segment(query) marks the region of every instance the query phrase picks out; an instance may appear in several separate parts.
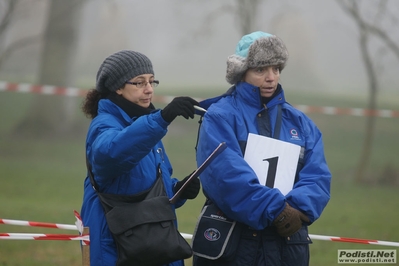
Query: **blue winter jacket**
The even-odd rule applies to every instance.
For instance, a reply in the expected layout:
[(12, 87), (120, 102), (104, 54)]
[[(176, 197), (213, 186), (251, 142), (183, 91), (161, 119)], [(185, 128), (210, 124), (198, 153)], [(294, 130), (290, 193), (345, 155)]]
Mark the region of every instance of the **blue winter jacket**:
[[(197, 162), (200, 166), (209, 154), (222, 142), (226, 142), (228, 148), (218, 156), (200, 176), (201, 182), (205, 193), (228, 217), (243, 223), (257, 230), (262, 230), (270, 225), (283, 210), (286, 202), (295, 208), (304, 212), (309, 218), (311, 223), (318, 219), (330, 198), (330, 186), (331, 174), (326, 163), (322, 141), (322, 134), (312, 121), (304, 114), (286, 102), (283, 90), (264, 106), (261, 100), (259, 88), (245, 82), (240, 82), (228, 93), (220, 97), (206, 100), (201, 102), (201, 106), (207, 109), (200, 130), (197, 151)], [(256, 175), (252, 169), (245, 161), (243, 155), (243, 148), (246, 144), (248, 133), (264, 135), (263, 120), (266, 114), (270, 118), (271, 132), (272, 137), (275, 129), (278, 105), (282, 105), (282, 119), (281, 130), (279, 139), (303, 147), (304, 153), (301, 160), (303, 165), (299, 173), (299, 179), (295, 184), (292, 190), (285, 196), (277, 189), (268, 187), (260, 184)]]
[[(92, 121), (88, 131), (86, 142), (86, 155), (91, 165), (95, 180), (98, 184), (100, 192), (115, 194), (134, 194), (150, 188), (156, 178), (156, 167), (160, 162), (163, 175), (163, 179), (166, 191), (169, 197), (173, 196), (172, 188), (178, 180), (172, 177), (172, 166), (166, 154), (161, 140), (167, 132), (168, 123), (162, 118), (160, 110), (135, 118), (131, 118), (119, 107), (107, 99), (99, 100), (98, 114)], [(117, 258), (116, 247), (106, 222), (103, 208), (87, 176), (84, 183), (84, 195), (81, 215), (84, 225), (89, 227), (90, 233), (90, 257), (91, 265), (100, 266), (106, 266), (115, 265)], [(172, 208), (178, 208), (186, 201), (180, 199)], [(178, 261), (168, 265), (173, 266), (182, 266), (184, 261)]]

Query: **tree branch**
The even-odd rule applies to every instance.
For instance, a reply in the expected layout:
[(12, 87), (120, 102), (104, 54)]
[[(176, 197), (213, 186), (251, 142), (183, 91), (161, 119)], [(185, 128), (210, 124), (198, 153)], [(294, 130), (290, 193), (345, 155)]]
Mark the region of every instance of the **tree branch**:
[(9, 0), (8, 2), (8, 6), (7, 10), (4, 15), (0, 22), (0, 36), (2, 36), (8, 27), (11, 19), (14, 14), (16, 6), (17, 6), (19, 0)]
[(5, 49), (0, 55), (0, 70), (2, 66), (2, 65), (8, 57), (12, 55), (17, 50), (22, 48), (34, 44), (32, 43), (40, 42), (42, 39), (43, 35), (42, 34), (38, 34), (40, 35), (29, 36), (22, 38), (16, 41), (7, 47)]
[[(378, 37), (389, 49), (399, 60), (399, 47), (397, 43), (391, 39), (389, 34), (382, 29), (368, 22), (369, 21), (362, 18), (359, 11), (358, 3), (355, 1), (340, 1), (338, 0), (337, 2), (343, 9), (345, 11), (351, 16), (360, 27), (374, 35)], [(386, 1), (379, 1), (379, 8), (377, 11), (377, 17), (380, 17), (380, 15), (385, 13), (387, 8)]]

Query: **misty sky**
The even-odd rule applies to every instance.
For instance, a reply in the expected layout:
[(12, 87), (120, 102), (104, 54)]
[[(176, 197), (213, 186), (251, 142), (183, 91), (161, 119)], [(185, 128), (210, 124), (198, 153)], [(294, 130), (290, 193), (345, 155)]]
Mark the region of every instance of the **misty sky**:
[[(235, 52), (235, 47), (241, 36), (236, 19), (231, 13), (219, 13), (211, 22), (205, 18), (224, 3), (230, 3), (234, 1), (190, 0), (148, 0), (144, 1), (122, 0), (89, 0), (82, 10), (80, 40), (76, 56), (74, 86), (91, 86), (94, 82), (96, 71), (106, 56), (121, 49), (132, 49), (146, 54), (153, 62), (156, 76), (164, 86), (193, 87), (212, 86), (229, 86), (225, 80), (226, 58)], [(292, 1), (284, 0), (278, 1), (264, 0), (257, 14), (256, 29), (278, 35), (284, 41), (290, 54), (287, 66), (281, 76), (281, 82), (286, 89), (329, 91), (367, 91), (367, 79), (360, 55), (358, 41), (358, 31), (354, 22), (345, 14), (334, 0), (315, 1), (311, 0)], [(382, 91), (396, 91), (399, 83), (399, 60), (391, 54), (375, 48), (379, 42), (373, 42), (373, 56), (380, 72)], [(391, 37), (399, 43), (398, 20), (396, 26), (389, 25)], [(35, 31), (44, 26), (45, 19), (35, 13)], [(38, 60), (40, 53), (28, 53), (31, 61)], [(395, 0), (390, 0), (393, 14), (398, 7)], [(369, 17), (373, 17), (372, 11), (368, 11)]]

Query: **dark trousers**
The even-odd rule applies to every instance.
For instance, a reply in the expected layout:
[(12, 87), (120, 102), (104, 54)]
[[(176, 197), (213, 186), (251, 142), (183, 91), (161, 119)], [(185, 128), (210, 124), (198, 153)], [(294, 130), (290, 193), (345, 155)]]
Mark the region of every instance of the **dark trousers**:
[(261, 231), (250, 229), (252, 228), (245, 227), (241, 233), (241, 237), (234, 257), (228, 261), (219, 259), (217, 260), (211, 260), (202, 258), (197, 256), (193, 256), (193, 266), (277, 266), (308, 266), (310, 257), (309, 252), (309, 244), (312, 243), (308, 235), (307, 226), (303, 226), (298, 232), (291, 236), (285, 238), (278, 235), (276, 231), (275, 227), (269, 227)]

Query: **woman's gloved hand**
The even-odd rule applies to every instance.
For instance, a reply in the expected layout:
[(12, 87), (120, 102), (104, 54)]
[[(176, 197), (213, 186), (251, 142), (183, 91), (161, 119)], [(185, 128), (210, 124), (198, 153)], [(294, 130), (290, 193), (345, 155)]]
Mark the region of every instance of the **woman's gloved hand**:
[[(199, 178), (193, 178), (190, 182), (184, 189), (180, 195), (180, 198), (185, 199), (192, 199), (196, 198), (199, 193), (200, 189), (200, 182)], [(190, 174), (182, 180), (177, 182), (174, 187), (174, 193), (176, 193), (183, 185), (189, 178), (192, 174)]]
[(191, 118), (195, 118), (194, 117), (195, 112), (194, 105), (199, 105), (199, 103), (195, 100), (189, 97), (175, 97), (161, 112), (161, 114), (165, 121), (169, 122), (169, 123), (173, 121), (177, 116), (182, 116), (187, 119)]
[(274, 221), (273, 224), (276, 226), (278, 234), (281, 236), (286, 237), (290, 236), (297, 232), (302, 226), (303, 221), (304, 222), (308, 222), (310, 221), (308, 217), (300, 211), (292, 207), (287, 203), (286, 202), (286, 206), (284, 209), (280, 214)]

